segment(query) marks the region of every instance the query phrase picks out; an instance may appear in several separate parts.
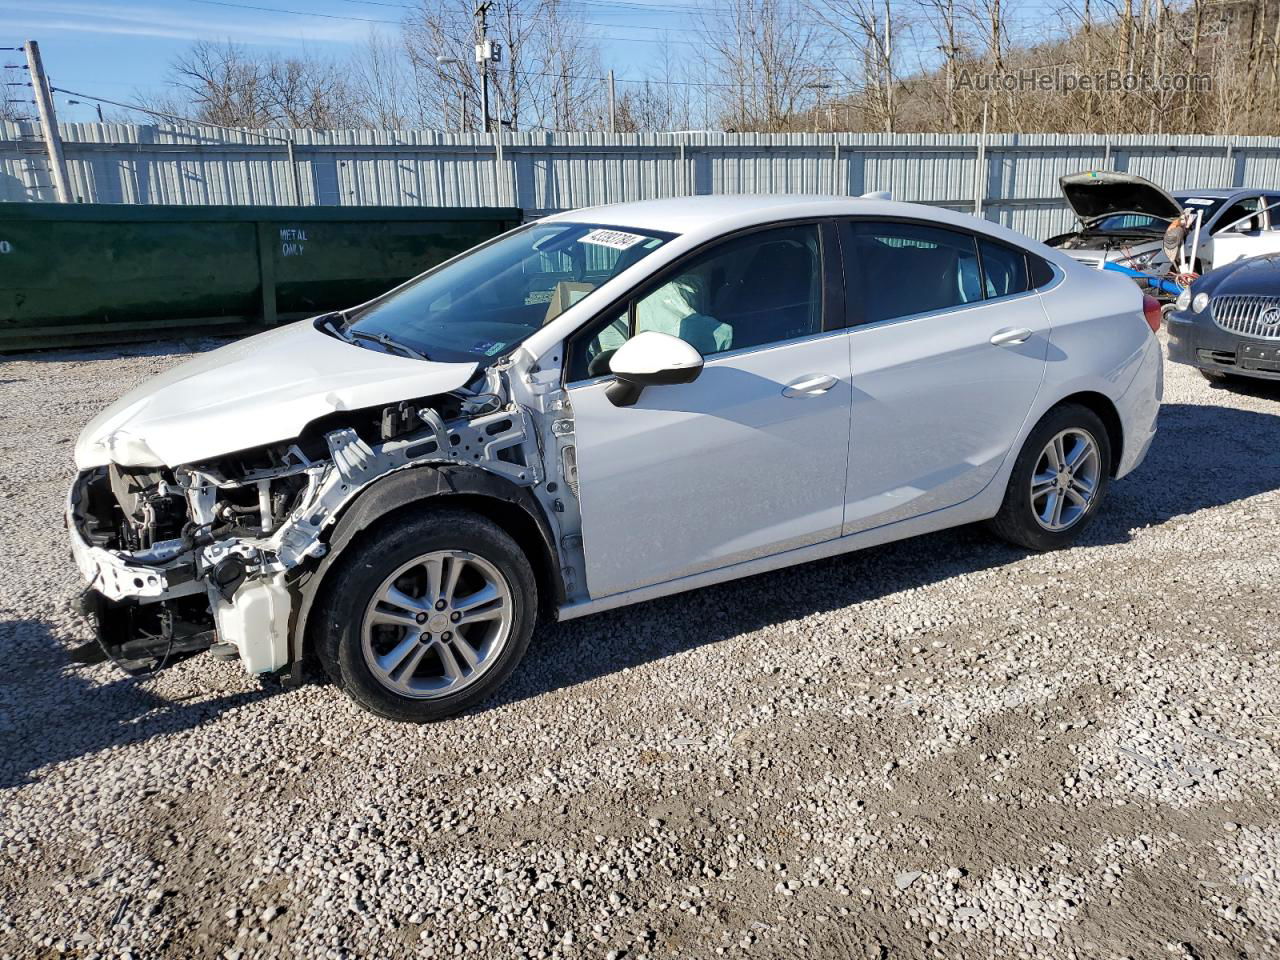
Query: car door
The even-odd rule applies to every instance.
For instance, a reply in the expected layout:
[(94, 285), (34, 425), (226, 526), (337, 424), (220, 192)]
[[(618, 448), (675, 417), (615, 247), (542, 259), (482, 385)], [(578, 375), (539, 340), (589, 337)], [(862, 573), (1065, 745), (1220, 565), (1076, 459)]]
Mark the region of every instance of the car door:
[(844, 533), (849, 534), (957, 504), (979, 493), (995, 476), (1028, 414), (1044, 376), (1050, 326), (1027, 270), (1049, 271), (1042, 260), (1029, 263), (1023, 250), (966, 232), (906, 221), (853, 221), (842, 228), (851, 319), (849, 340), (852, 380), (851, 440)]
[[(1266, 195), (1260, 198), (1260, 205), (1252, 223), (1247, 222), (1226, 233), (1220, 234), (1215, 238), (1215, 245), (1228, 241), (1215, 252), (1214, 266), (1220, 266), (1237, 259), (1280, 252), (1280, 196)], [(1219, 259), (1224, 255), (1230, 258), (1226, 260)]]
[[(576, 459), (588, 593), (594, 599), (838, 537), (842, 527), (850, 410), (849, 370), (837, 239), (832, 224), (806, 223), (771, 227), (722, 241), (673, 266), (571, 341), (566, 359), (566, 382), (575, 424)], [(617, 407), (606, 397), (608, 357), (629, 335), (652, 329), (686, 339), (704, 355), (705, 367), (693, 383), (647, 387), (633, 406)]]
[(1264, 211), (1265, 201), (1263, 197), (1251, 196), (1236, 201), (1220, 215), (1212, 235), (1210, 263), (1214, 269), (1240, 259), (1280, 251), (1280, 231), (1272, 227), (1280, 225), (1274, 212)]

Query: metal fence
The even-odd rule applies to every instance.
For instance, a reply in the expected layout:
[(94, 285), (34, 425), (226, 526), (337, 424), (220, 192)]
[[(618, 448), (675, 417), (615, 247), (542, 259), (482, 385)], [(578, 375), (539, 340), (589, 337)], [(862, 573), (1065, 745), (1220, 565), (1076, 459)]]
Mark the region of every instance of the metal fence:
[[(852, 195), (884, 190), (901, 199), (972, 211), (1038, 238), (1062, 231), (1072, 222), (1056, 186), (1059, 175), (1087, 169), (1111, 169), (1140, 174), (1169, 189), (1280, 185), (1280, 138), (1138, 136), (1115, 138), (1088, 135), (752, 134), (689, 133), (635, 135), (507, 133), (499, 153), (491, 137), (423, 131), (265, 131), (295, 141), (298, 197), (283, 142), (266, 142), (249, 132), (165, 125), (67, 124), (60, 126), (74, 197), (87, 203), (516, 206), (530, 216), (595, 204), (689, 194), (774, 192)], [(55, 199), (37, 124), (0, 123), (0, 202)]]

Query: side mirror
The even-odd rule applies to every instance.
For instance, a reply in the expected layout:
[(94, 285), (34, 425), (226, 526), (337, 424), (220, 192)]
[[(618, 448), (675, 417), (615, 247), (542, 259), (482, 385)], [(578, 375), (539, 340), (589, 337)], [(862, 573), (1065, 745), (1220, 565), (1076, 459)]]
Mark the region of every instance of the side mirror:
[(678, 384), (693, 382), (700, 375), (704, 362), (702, 355), (691, 345), (680, 338), (654, 331), (644, 331), (633, 337), (616, 350), (609, 363), (610, 371), (616, 379), (606, 389), (606, 396), (616, 406), (630, 406), (635, 404), (646, 386)]

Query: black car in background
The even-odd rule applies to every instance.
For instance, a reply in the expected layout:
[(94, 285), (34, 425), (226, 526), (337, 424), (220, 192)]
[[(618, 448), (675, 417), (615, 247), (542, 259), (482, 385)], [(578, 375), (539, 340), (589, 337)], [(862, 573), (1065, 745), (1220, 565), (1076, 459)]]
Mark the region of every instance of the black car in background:
[(1280, 254), (1271, 254), (1237, 261), (1207, 273), (1180, 295), (1175, 308), (1167, 317), (1170, 360), (1196, 366), (1209, 380), (1222, 381), (1236, 376), (1280, 381)]

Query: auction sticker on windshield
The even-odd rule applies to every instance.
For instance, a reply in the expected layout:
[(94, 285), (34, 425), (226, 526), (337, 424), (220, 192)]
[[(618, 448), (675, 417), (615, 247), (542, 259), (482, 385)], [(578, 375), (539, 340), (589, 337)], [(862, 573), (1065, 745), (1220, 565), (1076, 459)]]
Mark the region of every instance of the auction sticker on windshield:
[(642, 236), (615, 230), (596, 229), (580, 238), (580, 243), (600, 245), (620, 250), (627, 249), (646, 239)]

